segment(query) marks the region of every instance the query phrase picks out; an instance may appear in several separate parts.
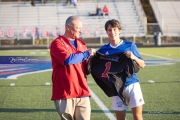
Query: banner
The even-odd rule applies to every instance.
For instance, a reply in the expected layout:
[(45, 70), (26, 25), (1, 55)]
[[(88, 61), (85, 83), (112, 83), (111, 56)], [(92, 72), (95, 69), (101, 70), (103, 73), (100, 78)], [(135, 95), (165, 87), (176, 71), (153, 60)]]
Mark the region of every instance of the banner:
[(46, 37), (46, 33), (47, 31), (45, 27), (42, 27), (41, 30), (41, 35), (42, 37)]
[(36, 27), (32, 27), (31, 32), (31, 36), (35, 38), (39, 37), (38, 36), (38, 28)]
[(49, 37), (49, 33), (50, 32), (46, 31), (46, 38)]
[(99, 36), (99, 27), (96, 27), (95, 34), (95, 36)]
[(5, 28), (0, 27), (0, 36), (1, 38), (5, 36), (4, 29)]
[(23, 37), (28, 37), (29, 29), (28, 27), (23, 27), (22, 30), (23, 34), (22, 32)]
[(88, 26), (86, 26), (85, 29), (85, 35), (90, 35), (90, 30)]
[(57, 30), (59, 29), (57, 27), (53, 27), (52, 30), (52, 35), (53, 37), (57, 37), (58, 35)]
[(10, 37), (14, 37), (14, 31), (13, 27), (8, 27), (7, 30), (7, 36)]

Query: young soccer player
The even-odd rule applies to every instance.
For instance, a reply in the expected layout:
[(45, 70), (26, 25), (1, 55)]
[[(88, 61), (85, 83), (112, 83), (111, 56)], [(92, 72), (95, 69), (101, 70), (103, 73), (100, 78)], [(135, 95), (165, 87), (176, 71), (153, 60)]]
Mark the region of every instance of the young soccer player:
[[(103, 54), (108, 55), (114, 54), (122, 52), (126, 55), (126, 57), (131, 59), (135, 61), (139, 66), (140, 68), (144, 68), (145, 66), (145, 65), (144, 61), (139, 53), (137, 48), (135, 44), (132, 42), (120, 39), (121, 27), (120, 23), (117, 20), (113, 19), (112, 20), (108, 20), (105, 24), (105, 29), (107, 34), (109, 38), (109, 42), (108, 44), (101, 47), (98, 51)], [(125, 86), (124, 88), (124, 92), (128, 95), (130, 99), (129, 99), (128, 103), (132, 110), (134, 120), (141, 120), (143, 119), (142, 114), (142, 106), (144, 103), (144, 101), (138, 78), (136, 73), (133, 73), (133, 76), (129, 78), (126, 78)], [(123, 101), (121, 100), (119, 96), (113, 96), (112, 99), (112, 108), (115, 112), (116, 114), (117, 120), (125, 120), (126, 118), (126, 111), (128, 108), (128, 106), (124, 105)]]

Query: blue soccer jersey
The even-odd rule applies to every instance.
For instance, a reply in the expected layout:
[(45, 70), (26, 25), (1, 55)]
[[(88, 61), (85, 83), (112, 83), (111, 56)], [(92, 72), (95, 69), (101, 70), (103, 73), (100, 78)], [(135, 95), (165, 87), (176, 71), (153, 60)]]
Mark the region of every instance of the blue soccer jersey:
[[(121, 52), (123, 52), (123, 53), (127, 51), (131, 51), (135, 56), (141, 59), (142, 59), (141, 55), (140, 55), (136, 46), (133, 42), (128, 41), (124, 40), (123, 40), (116, 46), (112, 46), (110, 43), (103, 46), (98, 50), (100, 53), (109, 55)], [(139, 80), (136, 73), (135, 72), (131, 78), (126, 78), (126, 80), (125, 87), (133, 83), (139, 82)]]

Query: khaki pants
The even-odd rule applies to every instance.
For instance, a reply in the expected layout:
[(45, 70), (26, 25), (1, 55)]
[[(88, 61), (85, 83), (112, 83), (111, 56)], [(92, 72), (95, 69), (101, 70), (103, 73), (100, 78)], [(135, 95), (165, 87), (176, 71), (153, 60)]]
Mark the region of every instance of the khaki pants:
[(85, 97), (81, 98), (76, 98), (61, 100), (56, 100), (54, 101), (56, 109), (58, 112), (61, 118), (61, 120), (90, 120), (91, 107), (90, 106), (90, 101), (89, 97)]

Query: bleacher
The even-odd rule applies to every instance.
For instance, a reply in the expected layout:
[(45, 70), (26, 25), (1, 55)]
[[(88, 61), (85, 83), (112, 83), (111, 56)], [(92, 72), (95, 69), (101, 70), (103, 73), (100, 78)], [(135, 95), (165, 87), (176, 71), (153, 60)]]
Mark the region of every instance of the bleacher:
[[(34, 27), (38, 28), (39, 35), (43, 34), (42, 33), (42, 28), (45, 28), (47, 32), (48, 30), (49, 32), (51, 37), (51, 31), (52, 27), (57, 27), (58, 29), (58, 34), (63, 34), (64, 30), (64, 24), (67, 17), (73, 15), (78, 16), (82, 19), (83, 23), (83, 30), (82, 37), (92, 37), (107, 36), (104, 27), (105, 22), (110, 19), (115, 19), (119, 20), (122, 24), (122, 36), (134, 36), (132, 35), (141, 36), (145, 36), (145, 31), (143, 23), (140, 21), (140, 17), (138, 13), (135, 5), (133, 0), (127, 0), (129, 1), (124, 0), (116, 1), (108, 0), (104, 2), (96, 1), (83, 2), (78, 3), (77, 7), (71, 6), (67, 6), (63, 3), (54, 3), (48, 2), (44, 5), (40, 4), (36, 4), (36, 6), (31, 6), (30, 2), (19, 2), (11, 4), (1, 4), (0, 7), (0, 27), (5, 29), (8, 27), (13, 27), (15, 33), (14, 38), (17, 37), (20, 39), (23, 37), (22, 28), (26, 26), (29, 30), (30, 33), (32, 27)], [(88, 13), (91, 12), (96, 12), (96, 7), (98, 4), (102, 7), (101, 8), (105, 5), (107, 5), (110, 11), (110, 12), (109, 16), (100, 17), (96, 16), (89, 16)], [(43, 37), (45, 36), (39, 36), (41, 37), (39, 38)]]
[(138, 36), (143, 36), (145, 35), (145, 31), (143, 27), (143, 23), (140, 21), (140, 17), (137, 12), (136, 8), (133, 2), (118, 2), (120, 3), (116, 3), (118, 14), (120, 18), (120, 22), (122, 23), (122, 29), (123, 27), (122, 34), (124, 34), (125, 36), (129, 35), (127, 36), (133, 36), (134, 34)]
[(168, 1), (164, 0), (163, 2), (163, 0), (157, 1), (159, 0), (154, 1), (156, 0), (152, 0), (150, 1), (152, 6), (157, 19), (160, 25), (162, 32), (163, 35), (166, 36), (180, 36), (180, 1)]

